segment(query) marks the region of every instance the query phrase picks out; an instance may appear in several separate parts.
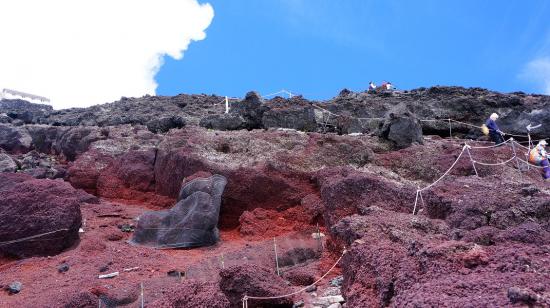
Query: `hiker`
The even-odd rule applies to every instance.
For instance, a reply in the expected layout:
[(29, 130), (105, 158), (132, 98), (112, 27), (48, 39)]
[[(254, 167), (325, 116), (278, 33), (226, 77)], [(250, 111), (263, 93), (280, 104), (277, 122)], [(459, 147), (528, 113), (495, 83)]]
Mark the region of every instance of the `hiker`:
[(542, 170), (542, 175), (545, 180), (550, 180), (550, 176), (549, 155), (546, 151), (544, 147), (548, 144), (545, 140), (541, 140), (530, 152), (529, 158), (529, 162), (535, 165), (543, 167)]
[(376, 90), (376, 86), (371, 80), (369, 83), (369, 91), (374, 91)]
[(391, 82), (387, 82), (386, 85), (386, 90), (392, 90), (393, 88), (393, 84), (392, 86)]
[(486, 120), (486, 125), (489, 130), (489, 135), (493, 142), (497, 145), (504, 143), (503, 132), (501, 131), (496, 123), (496, 121), (499, 117), (497, 113), (492, 113), (487, 121)]

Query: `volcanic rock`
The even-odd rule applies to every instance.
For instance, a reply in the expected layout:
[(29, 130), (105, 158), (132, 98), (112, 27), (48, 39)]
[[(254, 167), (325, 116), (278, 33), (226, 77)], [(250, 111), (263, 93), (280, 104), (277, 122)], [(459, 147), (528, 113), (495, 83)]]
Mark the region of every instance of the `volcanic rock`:
[(412, 211), (410, 200), (410, 196), (414, 194), (414, 189), (399, 183), (394, 182), (372, 174), (360, 172), (349, 168), (327, 168), (319, 172), (316, 176), (317, 181), (320, 188), (321, 198), (325, 206), (325, 221), (327, 225), (331, 226), (344, 217), (357, 213), (363, 213), (365, 209), (371, 206), (377, 206), (382, 208), (400, 212), (408, 212)]
[[(236, 265), (225, 269), (220, 272), (221, 279), (219, 284), (222, 291), (230, 302), (232, 306), (239, 306), (244, 295), (260, 297), (264, 297), (277, 296), (291, 293), (291, 291), (285, 283), (283, 279), (273, 273), (273, 271), (256, 265)], [(281, 299), (261, 300), (248, 299), (248, 307), (261, 307), (267, 305), (285, 305), (292, 306), (292, 300), (289, 298), (279, 298)]]
[(404, 105), (400, 104), (391, 110), (388, 114), (383, 124), (378, 133), (383, 138), (390, 141), (399, 149), (408, 147), (415, 142), (422, 144), (423, 142), (422, 128), (419, 120), (415, 117), (413, 113), (407, 109)]
[(15, 127), (9, 124), (0, 124), (0, 147), (6, 151), (13, 153), (24, 153), (30, 150), (32, 142), (32, 139), (28, 132), (22, 127)]
[(164, 133), (168, 132), (171, 128), (180, 128), (185, 126), (186, 122), (182, 117), (178, 116), (168, 116), (170, 117), (165, 117), (154, 119), (146, 123), (147, 128), (154, 133)]
[(20, 292), (23, 286), (24, 285), (20, 282), (16, 281), (11, 283), (10, 283), (6, 289), (9, 294), (16, 294)]
[(36, 104), (28, 102), (24, 100), (16, 99), (2, 99), (0, 102), (0, 110), (8, 115), (11, 119), (18, 119), (28, 124), (31, 123), (37, 123), (43, 117), (53, 110), (52, 106), (43, 104)]
[(232, 113), (223, 113), (225, 114), (214, 115), (210, 115), (201, 119), (200, 126), (208, 129), (212, 129), (224, 131), (231, 130), (237, 130), (246, 128), (246, 122), (244, 118), (240, 115)]
[(311, 103), (298, 96), (297, 96), (287, 100), (280, 98), (276, 98), (270, 101), (266, 106), (268, 109), (263, 113), (262, 122), (264, 128), (286, 128), (312, 132), (317, 130), (317, 123), (313, 106)]
[(18, 168), (18, 166), (15, 160), (13, 160), (11, 156), (5, 153), (0, 153), (0, 172), (16, 172)]
[(158, 308), (171, 307), (177, 308), (192, 307), (208, 308), (213, 307), (226, 308), (231, 307), (229, 301), (221, 291), (218, 285), (213, 283), (204, 283), (186, 280), (176, 286), (163, 290), (163, 295), (161, 299), (156, 300), (147, 306), (148, 307)]
[(11, 256), (26, 257), (37, 255), (49, 255), (56, 254), (73, 245), (78, 239), (78, 230), (81, 225), (80, 203), (91, 201), (94, 197), (78, 191), (65, 182), (56, 180), (36, 180), (29, 176), (5, 173), (0, 175), (0, 201), (0, 235), (0, 242), (10, 242), (0, 247), (0, 253)]
[(80, 154), (85, 152), (90, 148), (90, 144), (98, 140), (105, 139), (107, 137), (99, 128), (95, 127), (75, 127), (68, 130), (58, 137), (56, 141), (55, 148), (56, 151), (64, 156), (68, 160), (72, 161)]
[(246, 123), (245, 128), (250, 130), (255, 129), (262, 128), (262, 118), (264, 113), (267, 109), (262, 98), (258, 93), (254, 92), (248, 92), (246, 95), (244, 100), (235, 102), (231, 104), (230, 113), (239, 115), (243, 117)]
[(294, 285), (303, 286), (308, 286), (312, 284), (315, 280), (315, 278), (312, 273), (312, 270), (306, 267), (298, 267), (285, 271), (283, 275), (285, 279), (286, 279)]

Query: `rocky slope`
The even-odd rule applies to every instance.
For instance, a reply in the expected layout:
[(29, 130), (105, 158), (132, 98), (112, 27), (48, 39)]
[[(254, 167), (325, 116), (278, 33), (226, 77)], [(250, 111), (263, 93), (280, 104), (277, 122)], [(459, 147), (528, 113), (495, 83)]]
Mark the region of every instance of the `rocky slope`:
[[(249, 307), (291, 307), (301, 302), (307, 307), (335, 307), (344, 302), (347, 307), (503, 306), (550, 306), (550, 184), (542, 181), (538, 169), (517, 168), (515, 160), (499, 166), (473, 166), (467, 155), (462, 155), (447, 177), (422, 193), (416, 216), (412, 214), (417, 189), (435, 182), (459, 157), (464, 140), (448, 138), (448, 123), (422, 120), (450, 118), (479, 125), (490, 112), (500, 112), (503, 130), (516, 134), (525, 134), (525, 125), (550, 121), (549, 96), (496, 93), (481, 89), (436, 87), (405, 92), (358, 93), (344, 91), (328, 102), (313, 102), (301, 98), (264, 100), (252, 91), (242, 101), (232, 102), (230, 113), (224, 114), (223, 97), (201, 95), (131, 98), (90, 108), (55, 111), (45, 106), (5, 100), (0, 102), (0, 200), (0, 285), (8, 290), (0, 293), (0, 303), (20, 307), (58, 307), (137, 306), (142, 299), (147, 307), (242, 307), (242, 296), (274, 296), (299, 290), (321, 277), (346, 249), (340, 264), (315, 288), (284, 299), (250, 300)], [(138, 216), (147, 211), (171, 208), (182, 186), (195, 178), (221, 174), (228, 180), (223, 194), (219, 224), (221, 240), (216, 245), (188, 250), (158, 250), (128, 244)], [(474, 148), (490, 145), (482, 138), (470, 142), (472, 159), (489, 164), (507, 161), (516, 150), (522, 158), (525, 151), (522, 147)], [(452, 126), (453, 137), (481, 137), (476, 128)], [(543, 126), (533, 134), (535, 138), (549, 136), (548, 128)], [(117, 277), (105, 281), (97, 276), (118, 271)], [(275, 269), (274, 243), (278, 249), (279, 275)], [(23, 283), (17, 291), (13, 282)]]

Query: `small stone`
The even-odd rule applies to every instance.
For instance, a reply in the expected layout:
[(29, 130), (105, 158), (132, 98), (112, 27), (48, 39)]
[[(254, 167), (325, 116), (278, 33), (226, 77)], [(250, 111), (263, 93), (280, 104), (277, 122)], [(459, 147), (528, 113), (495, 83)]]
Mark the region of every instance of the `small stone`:
[(126, 233), (134, 232), (135, 228), (135, 226), (131, 224), (122, 224), (124, 225), (119, 225), (119, 229), (123, 232), (128, 232)]
[(305, 305), (304, 301), (302, 300), (299, 301), (294, 303), (292, 307), (293, 308), (297, 308), (304, 307)]
[(340, 295), (336, 295), (338, 296), (329, 296), (316, 298), (313, 302), (314, 305), (319, 305), (325, 307), (327, 307), (332, 304), (337, 303), (341, 303), (345, 302), (344, 298)]
[(99, 275), (98, 278), (101, 279), (108, 279), (116, 277), (119, 275), (119, 272), (115, 272), (111, 273), (103, 275)]
[(334, 278), (330, 281), (330, 284), (335, 287), (340, 287), (342, 285), (343, 281), (343, 276), (339, 276)]
[(16, 282), (12, 282), (6, 289), (7, 290), (9, 294), (16, 294), (20, 292), (22, 288), (23, 284), (21, 282), (15, 281)]
[(334, 303), (330, 305), (326, 308), (340, 308), (343, 306), (339, 303)]
[(311, 293), (309, 292), (313, 292), (317, 290), (317, 286), (316, 285), (312, 285), (308, 287), (307, 287), (305, 291)]
[(67, 272), (69, 269), (70, 268), (68, 264), (64, 263), (59, 266), (58, 267), (58, 272), (61, 273)]
[(537, 295), (532, 291), (528, 289), (523, 289), (516, 287), (510, 287), (508, 290), (507, 295), (511, 303), (522, 303), (527, 305), (531, 305), (537, 302)]

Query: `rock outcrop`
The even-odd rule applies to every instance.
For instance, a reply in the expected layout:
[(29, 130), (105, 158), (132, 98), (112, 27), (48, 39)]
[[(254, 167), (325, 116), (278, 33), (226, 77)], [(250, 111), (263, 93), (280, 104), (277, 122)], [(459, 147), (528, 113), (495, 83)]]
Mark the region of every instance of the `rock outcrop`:
[[(237, 265), (225, 269), (220, 272), (221, 279), (219, 284), (221, 289), (233, 307), (237, 307), (238, 305), (242, 305), (242, 299), (245, 295), (259, 297), (264, 297), (277, 296), (283, 294), (288, 294), (292, 292), (285, 283), (284, 280), (268, 269), (253, 265)], [(248, 299), (248, 307), (263, 307), (267, 305), (271, 306), (278, 305), (292, 305), (292, 300), (289, 298), (281, 298), (277, 299), (258, 300)]]
[(414, 143), (422, 144), (423, 142), (422, 128), (419, 120), (415, 117), (413, 113), (407, 109), (404, 105), (398, 105), (388, 113), (384, 122), (378, 133), (378, 135), (384, 139), (391, 141), (395, 147), (399, 149), (408, 147)]

